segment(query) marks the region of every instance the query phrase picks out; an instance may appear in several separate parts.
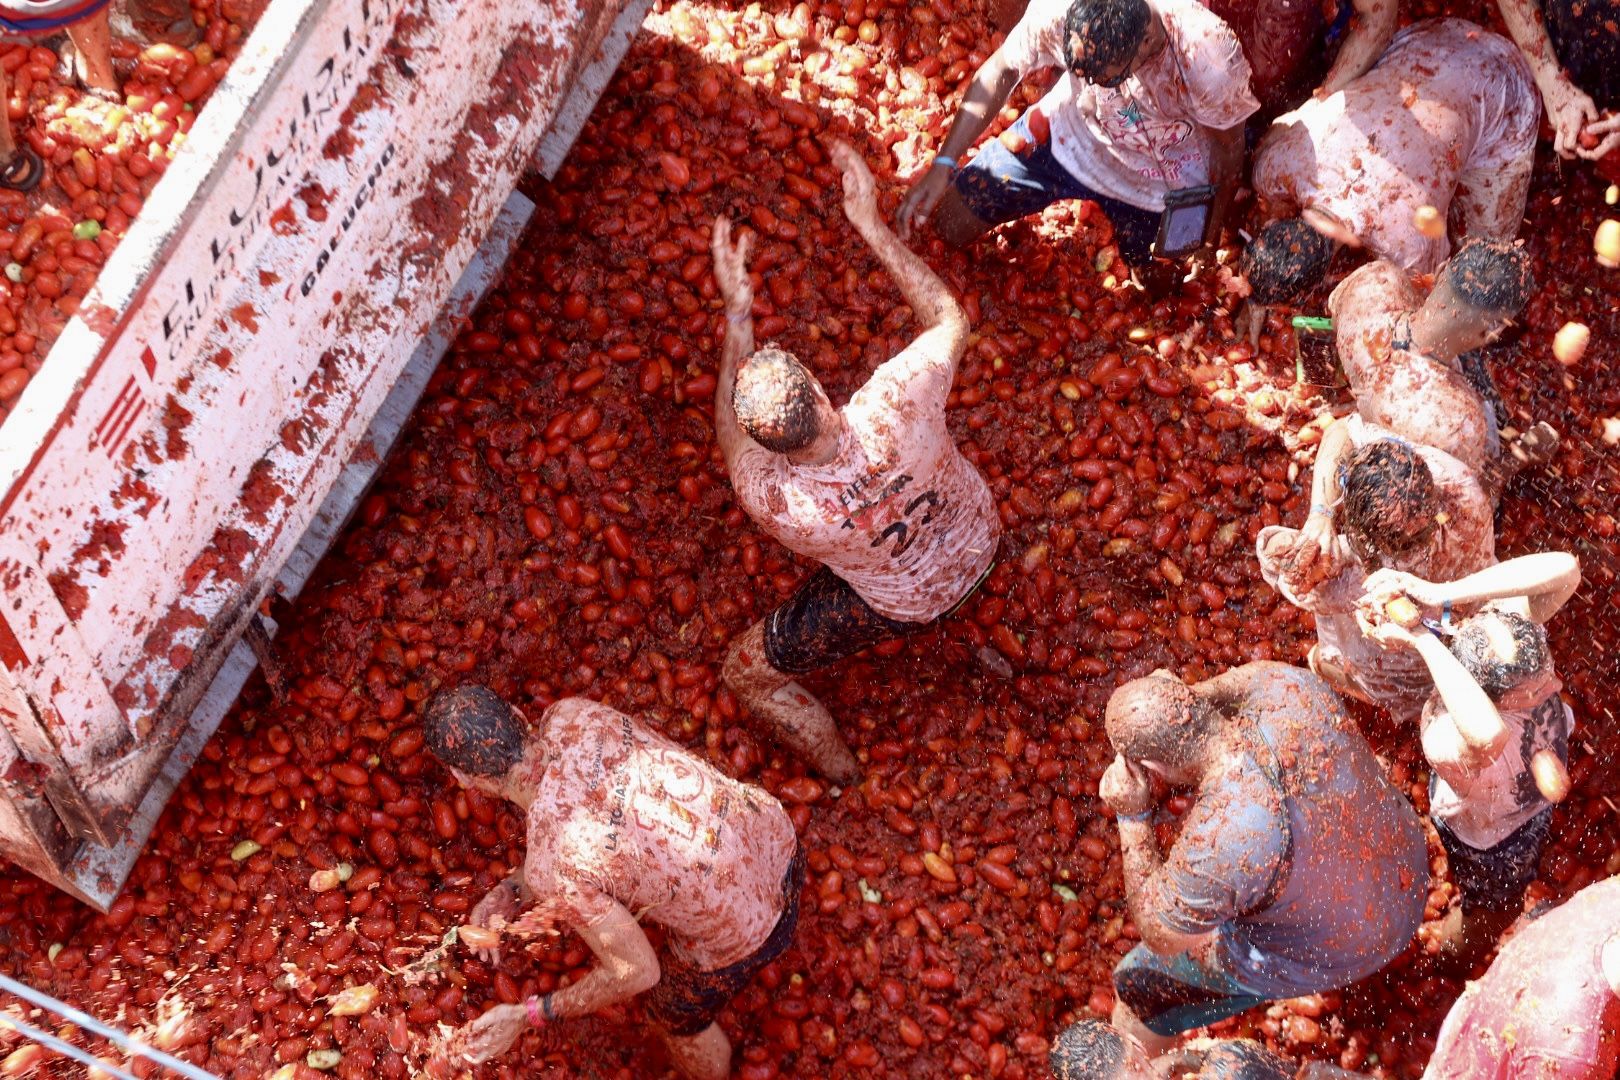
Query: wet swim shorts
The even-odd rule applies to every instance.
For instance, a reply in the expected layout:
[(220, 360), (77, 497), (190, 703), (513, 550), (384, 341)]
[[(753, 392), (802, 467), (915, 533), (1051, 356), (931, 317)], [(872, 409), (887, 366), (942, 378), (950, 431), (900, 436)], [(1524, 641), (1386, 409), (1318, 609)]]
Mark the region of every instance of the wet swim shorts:
[(1139, 944), (1117, 964), (1112, 975), (1117, 996), (1151, 1032), (1166, 1037), (1223, 1020), (1273, 999), (1269, 996), (1248, 989), (1227, 973), (1201, 965), (1184, 952), (1167, 958)]

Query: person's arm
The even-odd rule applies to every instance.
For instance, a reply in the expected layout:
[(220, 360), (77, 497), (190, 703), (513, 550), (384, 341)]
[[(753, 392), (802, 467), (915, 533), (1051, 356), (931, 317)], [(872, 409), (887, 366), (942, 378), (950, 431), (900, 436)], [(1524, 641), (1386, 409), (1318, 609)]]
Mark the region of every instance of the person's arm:
[(1153, 808), (1151, 780), (1144, 768), (1119, 754), (1100, 782), (1099, 795), (1116, 813), (1123, 863), (1127, 906), (1142, 942), (1155, 952), (1165, 955), (1195, 950), (1210, 941), (1210, 934), (1182, 934), (1173, 930), (1160, 918), (1157, 898), (1158, 880), (1164, 865), (1148, 814)]
[(861, 156), (845, 143), (836, 140), (829, 145), (829, 155), (843, 173), (845, 213), (893, 279), (924, 329), (913, 346), (928, 348), (931, 356), (948, 357), (949, 373), (944, 380), (947, 387), (954, 378), (955, 366), (965, 348), (969, 330), (967, 318), (944, 282), (884, 224), (878, 212), (874, 179)]
[(1444, 778), (1452, 782), (1445, 769), (1456, 767), (1478, 769), (1502, 749), (1508, 739), (1508, 732), (1494, 703), (1441, 640), (1420, 626), (1411, 630), (1390, 620), (1370, 628), (1369, 635), (1383, 647), (1414, 648), (1428, 668), (1445, 711), (1423, 734), (1425, 750), (1430, 748), (1431, 732), (1435, 727), (1448, 726), (1455, 732), (1455, 741), (1444, 731), (1434, 731), (1434, 743), (1445, 763), (1432, 762)]
[(1601, 147), (1581, 148), (1580, 136), (1588, 124), (1598, 121), (1599, 113), (1591, 97), (1573, 84), (1554, 51), (1543, 20), (1539, 0), (1498, 0), (1504, 24), (1529, 63), (1555, 136), (1554, 149), (1561, 157), (1569, 158), (1577, 155), (1596, 159), (1607, 153), (1615, 139), (1603, 138)]
[(528, 1025), (588, 1014), (646, 991), (659, 982), (661, 971), (657, 955), (633, 914), (614, 900), (604, 916), (575, 929), (599, 961), (596, 967), (582, 979), (560, 990), (519, 1004), (494, 1006), (468, 1026), (463, 1054), (469, 1062), (479, 1065), (503, 1054)]
[(1355, 0), (1353, 17), (1348, 31), (1341, 44), (1336, 60), (1316, 93), (1317, 98), (1330, 96), (1367, 72), (1382, 55), (1395, 34), (1398, 20), (1398, 0)]
[[(1294, 581), (1323, 580), (1337, 574), (1338, 540), (1334, 526), (1334, 510), (1340, 498), (1338, 474), (1340, 462), (1350, 449), (1350, 436), (1347, 421), (1339, 418), (1324, 431), (1319, 443), (1312, 476), (1311, 503), (1307, 518), (1299, 532), (1291, 558), (1286, 565), (1286, 571)], [(1325, 561), (1321, 567), (1316, 566), (1319, 560)]]
[(1522, 597), (1527, 601), (1526, 615), (1537, 623), (1545, 623), (1573, 596), (1582, 579), (1579, 561), (1573, 554), (1565, 552), (1542, 552), (1518, 557), (1490, 566), (1452, 582), (1434, 583), (1400, 571), (1380, 570), (1369, 576), (1364, 591), (1368, 604), (1379, 606), (1402, 594), (1426, 609), (1442, 609), (1445, 604), (1459, 605)]
[(1216, 188), (1204, 237), (1205, 245), (1211, 245), (1218, 242), (1229, 209), (1241, 180), (1245, 154), (1244, 124), (1240, 124), (1224, 130), (1209, 129), (1211, 152), (1210, 182)]
[(1003, 106), (1021, 78), (1020, 72), (1006, 61), (1002, 49), (997, 48), (983, 63), (972, 78), (950, 129), (933, 163), (914, 183), (897, 212), (896, 222), (900, 238), (910, 240), (913, 231), (926, 223), (950, 184), (954, 165), (974, 144)]
[(735, 416), (733, 404), (733, 392), (737, 368), (741, 360), (754, 352), (754, 339), (752, 318), (753, 288), (746, 267), (752, 244), (752, 234), (744, 234), (738, 242), (732, 243), (732, 227), (729, 219), (722, 215), (715, 219), (711, 239), (715, 277), (725, 305), (727, 328), (717, 380), (714, 413), (716, 439), (729, 468), (733, 465), (734, 457), (751, 442)]

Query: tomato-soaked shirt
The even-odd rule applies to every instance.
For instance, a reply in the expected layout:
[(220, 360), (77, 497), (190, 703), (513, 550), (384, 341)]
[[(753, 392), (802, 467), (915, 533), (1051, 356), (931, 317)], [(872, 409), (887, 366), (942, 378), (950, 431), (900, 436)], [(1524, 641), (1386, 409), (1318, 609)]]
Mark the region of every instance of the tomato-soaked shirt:
[(1265, 110), (1277, 110), (1296, 103), (1311, 91), (1326, 71), (1323, 36), (1328, 25), (1322, 0), (1203, 0), (1204, 4), (1235, 32), (1252, 72), (1251, 89)]
[(1033, 0), (999, 49), (1003, 58), (1022, 78), (1042, 68), (1061, 68), (1064, 74), (1035, 107), (1049, 120), (1053, 155), (1066, 171), (1093, 190), (1139, 208), (1161, 211), (1167, 191), (1204, 185), (1210, 180), (1211, 146), (1208, 130), (1228, 130), (1244, 122), (1260, 105), (1249, 88), (1250, 70), (1235, 33), (1196, 0), (1149, 0), (1149, 6), (1159, 14), (1167, 36), (1166, 46), (1114, 89), (1100, 87), (1068, 72), (1062, 28), (1071, 0)]
[(1620, 1003), (1603, 974), (1600, 955), (1606, 942), (1620, 932), (1620, 877), (1612, 877), (1581, 890), (1570, 900), (1520, 929), (1503, 948), (1482, 979), (1469, 984), (1444, 1021), (1423, 1080), (1612, 1080), (1620, 1063)]
[[(1495, 563), (1493, 511), (1476, 475), (1451, 456), (1427, 446), (1415, 449), (1430, 471), (1446, 521), (1437, 527), (1426, 546), (1382, 566), (1367, 566), (1349, 549), (1343, 537), (1336, 539), (1346, 563), (1338, 575), (1298, 593), (1273, 550), (1289, 550), (1297, 530), (1274, 526), (1262, 530), (1255, 541), (1262, 576), (1291, 603), (1314, 614), (1320, 658), (1340, 668), (1361, 691), (1400, 720), (1417, 720), (1434, 684), (1426, 666), (1414, 650), (1399, 648), (1386, 649), (1364, 636), (1355, 615), (1356, 602), (1364, 593), (1365, 580), (1376, 568), (1398, 569), (1433, 582), (1454, 581)], [(1353, 449), (1392, 437), (1390, 432), (1352, 416), (1346, 421)], [(1457, 617), (1467, 617), (1478, 605), (1458, 606)]]
[(1500, 453), (1500, 439), (1493, 409), (1471, 385), (1457, 363), (1438, 360), (1410, 347), (1411, 317), (1424, 299), (1405, 272), (1391, 262), (1377, 261), (1359, 268), (1343, 280), (1328, 300), (1328, 309), (1333, 317), (1338, 355), (1361, 417), (1417, 444), (1434, 447), (1455, 458), (1477, 473)]
[(1159, 894), (1164, 925), (1181, 934), (1216, 932), (1219, 964), (1247, 989), (1282, 998), (1339, 987), (1377, 971), (1407, 947), (1421, 924), (1429, 880), (1425, 839), (1416, 811), (1393, 786), (1328, 683), (1306, 669), (1278, 663), (1248, 664), (1252, 687), (1226, 718), (1243, 740), (1244, 753), (1204, 781), (1165, 862)]
[(797, 464), (750, 441), (731, 464), (731, 478), (740, 506), (769, 534), (794, 553), (822, 561), (878, 613), (901, 622), (926, 622), (947, 612), (972, 589), (992, 563), (1002, 523), (984, 477), (960, 454), (946, 426), (945, 405), (952, 376), (952, 361), (934, 346), (915, 342), (882, 365), (840, 411), (845, 426), (835, 457), (821, 465)]
[(783, 911), (783, 879), (798, 842), (786, 810), (766, 792), (734, 780), (629, 717), (596, 702), (576, 698), (559, 701), (546, 712), (542, 725), (549, 757), (529, 811), (525, 879), (535, 897), (535, 922), (559, 921), (577, 927), (593, 925), (608, 913), (613, 901), (668, 930), (671, 951), (701, 970), (715, 970), (745, 957), (766, 941)]
[[(1473, 771), (1428, 753), (1436, 774), (1430, 809), (1432, 818), (1445, 822), (1455, 835), (1465, 843), (1482, 851), (1494, 847), (1550, 804), (1536, 786), (1530, 760), (1541, 750), (1550, 750), (1567, 764), (1568, 742), (1573, 725), (1573, 713), (1559, 695), (1562, 684), (1550, 664), (1526, 678), (1496, 701), (1497, 711), (1508, 732), (1508, 740), (1498, 755), (1482, 768)], [(1450, 716), (1437, 693), (1426, 705), (1422, 721), (1425, 752), (1429, 752), (1429, 732)]]
[(1427, 204), (1446, 215), (1455, 197), (1461, 202), (1469, 236), (1512, 238), (1522, 222), (1540, 117), (1540, 98), (1527, 63), (1511, 41), (1460, 19), (1435, 19), (1417, 23), (1400, 32), (1374, 67), (1340, 91), (1324, 99), (1312, 99), (1276, 120), (1255, 156), (1252, 174), (1254, 189), (1266, 200), (1300, 209), (1315, 209), (1334, 217), (1375, 254), (1413, 272), (1433, 272), (1451, 251), (1447, 236), (1426, 237), (1414, 227), (1414, 211)]

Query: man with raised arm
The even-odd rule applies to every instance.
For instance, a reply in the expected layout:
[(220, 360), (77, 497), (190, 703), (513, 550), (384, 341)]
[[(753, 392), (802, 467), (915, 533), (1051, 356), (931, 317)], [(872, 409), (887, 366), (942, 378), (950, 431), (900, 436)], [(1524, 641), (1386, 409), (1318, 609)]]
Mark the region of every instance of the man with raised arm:
[(945, 405), (968, 334), (967, 320), (942, 281), (881, 222), (871, 172), (852, 148), (834, 142), (830, 155), (843, 172), (845, 213), (895, 280), (923, 329), (908, 347), (881, 365), (843, 408), (834, 408), (818, 381), (794, 356), (769, 344), (756, 350), (750, 314), (754, 291), (746, 267), (749, 237), (733, 242), (729, 220), (716, 220), (712, 247), (729, 326), (714, 399), (716, 434), (740, 505), (761, 528), (793, 552), (824, 564), (790, 599), (732, 643), (722, 678), (744, 706), (772, 723), (782, 740), (834, 781), (854, 781), (860, 769), (826, 709), (795, 679), (883, 641), (920, 630), (958, 607), (988, 574), (994, 560), (1001, 524), (989, 487), (956, 447), (946, 426)]
[[(1196, 0), (1034, 0), (1005, 40), (977, 71), (938, 156), (914, 184), (896, 216), (905, 239), (932, 216), (939, 236), (952, 246), (964, 246), (999, 224), (1032, 214), (1061, 199), (1087, 199), (1098, 203), (1112, 220), (1120, 257), (1135, 271), (1148, 266), (1167, 195), (1211, 184), (1216, 189), (1203, 238), (1214, 241), (1243, 171), (1244, 123), (1260, 106), (1250, 89), (1250, 69), (1232, 29)], [(969, 165), (958, 166), (1017, 85), (1032, 72), (1051, 67), (1064, 72), (1053, 89), (999, 140), (986, 143)]]
[[(796, 927), (805, 866), (791, 820), (774, 797), (725, 775), (629, 717), (588, 699), (566, 698), (549, 707), (532, 730), (517, 710), (483, 687), (465, 686), (436, 693), (423, 712), (423, 736), (430, 751), (463, 785), (522, 807), (528, 819), (524, 865), (474, 907), (469, 922), (489, 929), (574, 930), (597, 957), (597, 967), (575, 983), (520, 1004), (496, 1005), (460, 1032), (461, 1054), (475, 1066), (504, 1054), (526, 1027), (583, 1015), (647, 992), (646, 1013), (660, 1033), (676, 1068), (692, 1080), (721, 1080), (730, 1074), (731, 1046), (714, 1018), (758, 971), (790, 947)], [(661, 960), (637, 919), (654, 922), (666, 930), (666, 956)]]
[[(1117, 815), (1127, 904), (1141, 943), (1114, 968), (1117, 1002), (1111, 1023), (1156, 1054), (1171, 1048), (1177, 1035), (1267, 1002), (1342, 987), (1377, 971), (1405, 949), (1421, 924), (1428, 887), (1428, 863), (1422, 827), (1413, 808), (1393, 786), (1329, 685), (1304, 668), (1256, 661), (1191, 686), (1163, 672), (1126, 683), (1111, 696), (1106, 713), (1106, 729), (1117, 756), (1101, 780), (1099, 795)], [(1150, 774), (1196, 794), (1169, 853), (1160, 852), (1153, 825), (1157, 801)]]
[(1368, 575), (1383, 568), (1403, 570), (1429, 581), (1452, 581), (1495, 564), (1493, 508), (1476, 475), (1455, 459), (1433, 447), (1416, 446), (1355, 415), (1330, 425), (1320, 442), (1312, 481), (1310, 513), (1301, 529), (1272, 526), (1262, 530), (1255, 541), (1262, 576), (1291, 603), (1314, 614), (1317, 640), (1309, 655), (1310, 667), (1342, 692), (1389, 709), (1398, 720), (1416, 720), (1433, 686), (1422, 660), (1410, 653), (1384, 649), (1367, 637), (1356, 617)]
[[(1523, 909), (1523, 894), (1535, 875), (1550, 826), (1553, 805), (1568, 793), (1568, 743), (1574, 716), (1562, 699), (1543, 624), (1572, 596), (1581, 579), (1578, 561), (1569, 553), (1551, 552), (1518, 557), (1448, 583), (1433, 583), (1398, 571), (1380, 570), (1369, 577), (1357, 614), (1370, 637), (1389, 648), (1415, 651), (1427, 666), (1436, 687), (1421, 717), (1422, 748), (1431, 766), (1430, 813), (1444, 846), (1461, 902), (1447, 928), (1447, 948), (1464, 965), (1484, 954)], [(1500, 725), (1506, 733), (1495, 753), (1478, 747), (1471, 732)], [(1454, 619), (1454, 608), (1476, 611), (1470, 618)], [(1439, 635), (1451, 635), (1448, 649)]]

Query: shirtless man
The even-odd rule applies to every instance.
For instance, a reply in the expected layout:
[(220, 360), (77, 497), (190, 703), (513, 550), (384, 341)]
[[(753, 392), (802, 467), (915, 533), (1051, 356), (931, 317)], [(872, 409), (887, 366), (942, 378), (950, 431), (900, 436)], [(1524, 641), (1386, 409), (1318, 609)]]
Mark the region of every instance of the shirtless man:
[[(1422, 748), (1431, 766), (1430, 813), (1444, 846), (1461, 902), (1447, 928), (1448, 949), (1463, 966), (1483, 955), (1523, 909), (1522, 898), (1536, 871), (1550, 827), (1553, 803), (1567, 793), (1567, 760), (1573, 713), (1562, 700), (1543, 625), (1573, 595), (1581, 579), (1578, 561), (1568, 553), (1550, 552), (1512, 559), (1449, 583), (1432, 583), (1398, 571), (1380, 570), (1370, 577), (1357, 614), (1372, 639), (1387, 647), (1417, 652), (1431, 673), (1436, 690), (1425, 705), (1421, 721)], [(1503, 724), (1507, 737), (1496, 754), (1477, 752), (1462, 730), (1481, 724)], [(1403, 598), (1412, 602), (1414, 618), (1402, 623), (1389, 617), (1390, 603)], [(1487, 605), (1465, 620), (1452, 621), (1452, 607)], [(1447, 648), (1439, 634), (1453, 635)]]
[[(1256, 153), (1251, 176), (1264, 219), (1274, 223), (1258, 235), (1245, 254), (1245, 272), (1257, 303), (1280, 303), (1296, 299), (1320, 281), (1337, 243), (1363, 247), (1410, 273), (1431, 273), (1445, 260), (1451, 245), (1444, 228), (1437, 237), (1419, 231), (1414, 218), (1420, 207), (1431, 206), (1468, 236), (1507, 240), (1519, 232), (1533, 166), (1540, 107), (1530, 72), (1511, 42), (1463, 20), (1436, 18), (1403, 29), (1373, 69), (1330, 97), (1314, 99), (1276, 120)], [(1298, 218), (1310, 225), (1317, 238), (1280, 225)]]
[(1384, 648), (1367, 638), (1357, 619), (1357, 605), (1374, 570), (1401, 569), (1430, 582), (1453, 581), (1496, 563), (1492, 506), (1476, 475), (1451, 456), (1431, 447), (1415, 446), (1354, 415), (1329, 426), (1321, 442), (1313, 475), (1310, 514), (1300, 530), (1275, 525), (1262, 530), (1255, 541), (1263, 577), (1293, 604), (1314, 613), (1318, 641), (1309, 654), (1310, 667), (1344, 693), (1388, 708), (1397, 719), (1416, 721), (1433, 683), (1420, 657)]
[[(777, 801), (761, 790), (734, 781), (624, 714), (584, 698), (558, 700), (531, 730), (520, 713), (483, 687), (466, 686), (437, 693), (424, 711), (423, 732), (429, 750), (467, 787), (514, 802), (526, 810), (528, 826), (525, 863), (475, 907), (472, 924), (500, 930), (527, 904), (514, 930), (548, 930), (560, 925), (577, 933), (600, 961), (597, 967), (578, 982), (518, 1005), (496, 1005), (463, 1030), (464, 1055), (475, 1066), (503, 1055), (526, 1027), (587, 1014), (650, 990), (645, 1006), (677, 1068), (687, 1077), (720, 1080), (729, 1075), (730, 1044), (714, 1018), (757, 971), (788, 949), (796, 927), (805, 867), (791, 820)], [(637, 912), (666, 929), (667, 956), (661, 961), (637, 921)]]
[(1613, 1080), (1620, 1065), (1620, 876), (1587, 886), (1563, 904), (1527, 924), (1510, 939), (1482, 978), (1469, 984), (1444, 1021), (1423, 1080), (1481, 1080), (1485, 1078), (1555, 1078), (1559, 1080)]
[[(1217, 188), (1204, 236), (1207, 243), (1217, 237), (1242, 172), (1245, 122), (1260, 106), (1249, 89), (1250, 69), (1232, 29), (1195, 0), (1033, 0), (1018, 24), (976, 72), (939, 154), (913, 185), (896, 216), (904, 239), (932, 216), (939, 236), (950, 246), (966, 246), (996, 225), (1033, 214), (1062, 199), (1088, 199), (1100, 205), (1112, 221), (1121, 259), (1134, 270), (1149, 266), (1167, 194), (1209, 184)], [(969, 164), (958, 166), (1024, 77), (1050, 67), (1064, 71), (1054, 87), (999, 140), (986, 143)]]
[[(1393, 786), (1327, 683), (1301, 667), (1256, 661), (1191, 686), (1163, 672), (1121, 685), (1108, 702), (1105, 727), (1117, 756), (1101, 780), (1099, 795), (1117, 815), (1128, 909), (1142, 941), (1113, 970), (1117, 999), (1111, 1023), (1156, 1054), (1171, 1048), (1177, 1035), (1267, 1002), (1341, 987), (1376, 972), (1407, 947), (1421, 924), (1428, 887), (1428, 862), (1422, 828), (1412, 807)], [(1150, 774), (1196, 794), (1170, 852), (1160, 854), (1153, 827), (1155, 800)]]
[(907, 348), (881, 365), (842, 409), (834, 409), (816, 378), (788, 353), (770, 346), (755, 350), (750, 313), (753, 290), (746, 268), (748, 237), (733, 245), (729, 220), (716, 220), (713, 242), (716, 273), (729, 324), (716, 390), (715, 429), (740, 505), (762, 528), (790, 550), (825, 564), (788, 601), (732, 643), (722, 678), (744, 706), (773, 723), (782, 739), (825, 775), (841, 783), (856, 780), (860, 769), (825, 708), (795, 679), (883, 641), (918, 631), (961, 605), (987, 575), (994, 560), (1001, 525), (989, 487), (957, 449), (945, 425), (945, 404), (968, 333), (967, 321), (946, 287), (879, 219), (872, 176), (853, 149), (835, 142), (830, 153), (843, 172), (845, 213), (894, 278), (924, 329)]
[(1474, 239), (1462, 245), (1441, 270), (1430, 293), (1425, 298), (1401, 269), (1386, 260), (1367, 264), (1346, 277), (1329, 299), (1340, 362), (1362, 418), (1414, 443), (1443, 450), (1480, 476), (1487, 493), (1495, 499), (1509, 475), (1520, 466), (1544, 460), (1557, 447), (1557, 432), (1540, 422), (1504, 461), (1495, 412), (1463, 368), (1463, 356), (1492, 342), (1524, 308), (1535, 289), (1528, 253), (1507, 242)]

